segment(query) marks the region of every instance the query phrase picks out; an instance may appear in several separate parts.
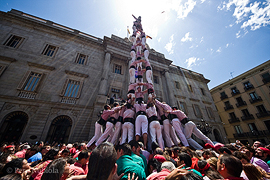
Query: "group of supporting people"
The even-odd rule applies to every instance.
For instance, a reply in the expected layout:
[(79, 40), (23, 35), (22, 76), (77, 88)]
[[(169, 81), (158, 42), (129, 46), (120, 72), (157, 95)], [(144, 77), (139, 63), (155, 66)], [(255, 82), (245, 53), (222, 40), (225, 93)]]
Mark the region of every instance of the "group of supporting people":
[[(134, 19), (133, 28), (133, 33), (129, 40), (133, 43), (130, 54), (131, 58), (129, 72), (130, 76), (130, 80), (128, 89), (127, 100), (125, 104), (121, 106), (117, 103), (114, 103), (112, 108), (108, 105), (104, 105), (104, 110), (99, 120), (95, 124), (95, 135), (86, 146), (90, 147), (95, 141), (95, 146), (97, 146), (106, 140), (114, 144), (124, 144), (126, 141), (129, 142), (135, 137), (136, 141), (142, 140), (145, 148), (147, 148), (147, 142), (157, 142), (163, 150), (165, 146), (170, 147), (174, 145), (178, 145), (181, 141), (184, 146), (191, 146), (198, 150), (204, 148), (191, 138), (192, 133), (193, 134), (206, 143), (213, 144), (213, 142), (199, 130), (196, 126), (182, 111), (177, 109), (177, 107), (171, 107), (164, 102), (158, 101), (155, 97), (154, 88), (152, 80), (152, 68), (148, 58), (149, 52), (146, 47), (146, 37), (141, 24), (141, 17), (136, 18), (133, 14)], [(148, 92), (148, 98), (147, 103), (144, 103), (144, 95)], [(143, 83), (143, 78), (144, 72), (147, 82)], [(145, 69), (141, 68), (143, 63), (145, 64)], [(106, 128), (102, 134), (102, 131), (104, 125)], [(145, 85), (146, 90), (142, 90)]]

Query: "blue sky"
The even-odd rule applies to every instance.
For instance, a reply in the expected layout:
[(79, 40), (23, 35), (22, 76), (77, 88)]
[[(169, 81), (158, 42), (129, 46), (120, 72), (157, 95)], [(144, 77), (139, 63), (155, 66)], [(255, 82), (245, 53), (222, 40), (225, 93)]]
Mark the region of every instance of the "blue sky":
[(142, 22), (143, 28), (147, 35), (151, 36), (153, 39), (146, 39), (149, 46), (159, 52), (163, 53), (167, 59), (172, 60), (174, 64), (194, 71), (203, 74), (207, 79), (211, 80), (208, 85), (210, 89), (228, 80), (249, 70), (270, 59), (270, 0), (263, 0), (259, 1), (249, 0), (138, 0), (134, 1), (126, 0), (46, 0), (0, 0), (0, 10), (5, 12), (15, 9), (67, 26), (100, 38), (113, 34), (123, 38), (127, 36), (127, 25), (131, 31), (133, 20), (132, 13), (136, 16), (142, 16)]

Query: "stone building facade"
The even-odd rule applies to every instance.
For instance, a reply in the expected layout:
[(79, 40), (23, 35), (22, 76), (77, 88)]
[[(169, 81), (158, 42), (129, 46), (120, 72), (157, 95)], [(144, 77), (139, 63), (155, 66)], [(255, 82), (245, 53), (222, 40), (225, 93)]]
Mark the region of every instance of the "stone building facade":
[[(0, 12), (0, 98), (0, 141), (23, 141), (34, 142), (40, 140), (51, 142), (71, 142), (89, 140), (94, 133), (94, 124), (109, 97), (115, 95), (116, 99), (125, 99), (129, 81), (129, 75), (128, 70), (130, 58), (130, 50), (131, 44), (127, 38), (121, 38), (114, 35), (101, 39), (47, 20), (13, 9), (8, 12)], [(190, 119), (199, 125), (203, 117), (203, 123), (211, 126), (208, 136), (213, 140), (226, 143), (225, 133), (207, 85), (209, 81), (201, 74), (173, 65), (171, 60), (166, 59), (164, 55), (148, 47), (150, 52), (149, 59), (153, 69), (153, 78), (155, 90), (158, 98), (172, 106), (177, 106), (187, 113)]]
[(243, 144), (253, 144), (254, 141), (258, 140), (264, 143), (269, 144), (270, 134), (270, 95), (269, 97), (270, 89), (270, 60), (253, 68), (236, 77), (217, 86), (210, 90), (219, 114), (226, 130), (228, 137), (229, 142), (234, 142), (239, 139)]

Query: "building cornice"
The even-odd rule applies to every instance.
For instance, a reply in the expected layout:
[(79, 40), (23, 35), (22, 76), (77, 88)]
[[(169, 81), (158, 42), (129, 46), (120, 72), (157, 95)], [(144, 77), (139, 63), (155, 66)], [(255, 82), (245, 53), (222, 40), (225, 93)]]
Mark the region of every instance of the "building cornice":
[(28, 66), (33, 67), (40, 68), (41, 69), (48, 70), (52, 71), (55, 70), (55, 67), (51, 66), (49, 66), (41, 64), (31, 62), (27, 61), (28, 65)]
[(77, 72), (73, 71), (65, 70), (65, 72), (66, 74), (75, 76), (79, 77), (88, 78), (89, 76), (89, 75)]
[(8, 62), (15, 62), (18, 61), (14, 58), (7, 57), (5, 56), (1, 56), (0, 54), (0, 60)]

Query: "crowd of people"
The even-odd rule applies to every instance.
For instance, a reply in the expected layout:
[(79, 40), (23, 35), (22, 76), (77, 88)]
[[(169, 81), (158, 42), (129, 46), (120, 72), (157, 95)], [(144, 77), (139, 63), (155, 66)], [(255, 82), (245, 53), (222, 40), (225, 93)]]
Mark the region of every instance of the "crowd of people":
[(15, 145), (13, 144), (1, 144), (0, 164), (0, 180), (26, 180), (30, 179), (39, 180), (66, 180), (79, 179), (86, 180), (117, 180), (122, 179), (135, 180), (159, 180), (163, 179), (168, 180), (214, 180), (218, 179), (233, 180), (263, 180), (270, 179), (270, 145), (264, 146), (261, 142), (257, 141), (251, 146), (245, 146), (239, 141), (229, 144), (219, 144), (212, 145), (207, 142), (202, 150), (196, 150), (192, 147), (178, 146), (167, 147), (163, 149), (155, 142), (151, 144), (153, 151), (145, 151), (143, 142), (139, 142), (134, 139), (127, 143), (120, 144), (115, 146), (111, 143), (106, 141), (99, 144), (98, 146), (91, 150), (87, 147), (85, 142), (81, 143), (52, 145), (41, 141), (33, 145), (27, 143)]

